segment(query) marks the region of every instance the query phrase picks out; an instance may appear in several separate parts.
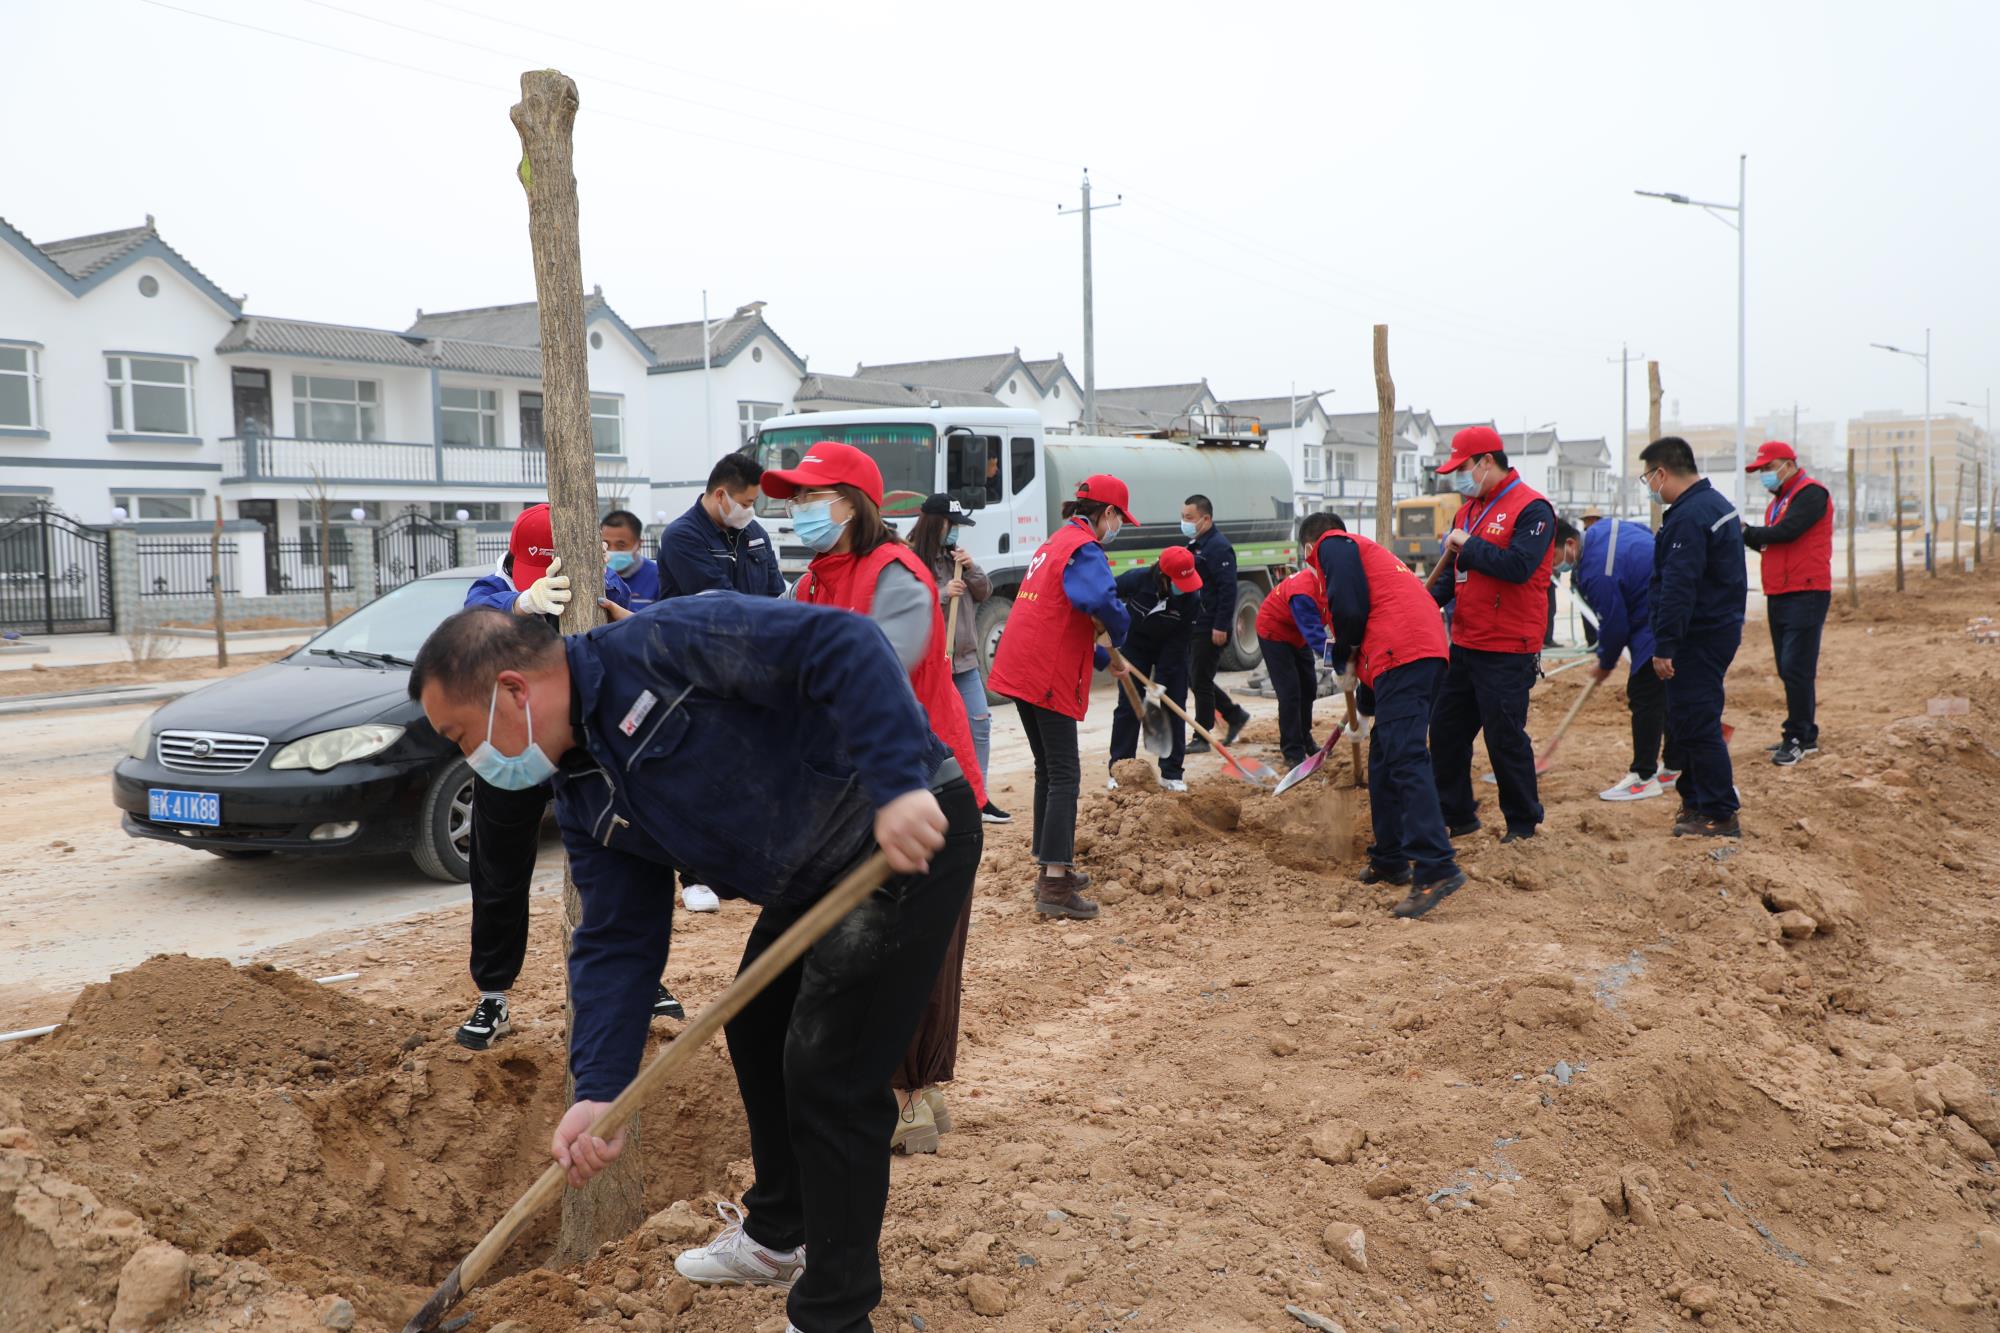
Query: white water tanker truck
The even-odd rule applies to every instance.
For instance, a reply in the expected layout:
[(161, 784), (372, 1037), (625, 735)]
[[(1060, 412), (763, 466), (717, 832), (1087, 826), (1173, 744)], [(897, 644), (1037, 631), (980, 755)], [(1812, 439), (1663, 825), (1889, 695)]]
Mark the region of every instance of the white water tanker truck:
[[(1046, 434), (1039, 414), (1021, 409), (970, 407), (802, 413), (771, 418), (747, 447), (766, 468), (792, 467), (821, 439), (863, 448), (880, 466), (884, 481), (884, 513), (906, 537), (927, 494), (948, 492), (974, 512), (975, 524), (959, 533), (959, 542), (992, 578), (995, 595), (978, 607), (976, 623), (983, 667), (989, 662), (1032, 554), (1060, 522), (1060, 510), (1086, 476), (1108, 472), (1126, 481), (1139, 526), (1125, 528), (1106, 551), (1115, 574), (1153, 562), (1169, 544), (1186, 544), (1178, 528), (1181, 505), (1193, 493), (1211, 498), (1215, 522), (1237, 551), (1239, 579), (1232, 635), (1223, 660), (1225, 668), (1248, 669), (1259, 660), (1254, 621), (1258, 603), (1296, 561), (1292, 479), (1286, 462), (1268, 449), (1260, 426), (1250, 418), (1196, 417), (1155, 438)], [(777, 545), (784, 575), (795, 580), (812, 555), (794, 536), (783, 503), (761, 499), (758, 514)]]

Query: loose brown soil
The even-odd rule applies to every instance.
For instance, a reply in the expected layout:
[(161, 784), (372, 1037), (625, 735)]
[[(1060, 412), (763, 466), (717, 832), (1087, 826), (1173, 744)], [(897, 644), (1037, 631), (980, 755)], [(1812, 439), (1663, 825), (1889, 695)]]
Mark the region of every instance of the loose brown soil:
[[(954, 1131), (937, 1155), (895, 1162), (877, 1328), (1298, 1330), (1287, 1304), (1375, 1333), (1490, 1329), (1989, 1330), (2000, 1326), (2000, 1124), (1995, 832), (2000, 818), (2000, 648), (1975, 646), (1964, 625), (2000, 605), (2000, 579), (1944, 578), (1834, 614), (1821, 670), (1823, 753), (1788, 771), (1763, 762), (1783, 707), (1758, 624), (1729, 683), (1746, 838), (1739, 844), (1671, 839), (1672, 799), (1613, 806), (1594, 797), (1626, 767), (1627, 718), (1615, 683), (1586, 707), (1542, 789), (1549, 820), (1537, 840), (1502, 847), (1486, 832), (1459, 843), (1472, 883), (1419, 924), (1389, 918), (1391, 895), (1360, 887), (1349, 759), (1279, 799), (1193, 764), (1194, 791), (1175, 797), (1128, 768), (1120, 791), (1086, 795), (1078, 845), (1106, 907), (1099, 922), (1047, 925), (1031, 912), (1026, 819), (991, 833), (975, 906)], [(193, 1295), (167, 1328), (307, 1328), (344, 1298), (363, 1329), (393, 1329), (541, 1168), (562, 1085), (553, 930), (540, 911), (519, 1009), (542, 1016), (488, 1054), (452, 1046), (462, 933), (394, 942), (411, 969), (347, 996), (283, 973), (164, 958), (82, 993), (57, 1037), (0, 1051), (0, 1295), (33, 1328), (105, 1329), (125, 1259), (154, 1237), (193, 1255)], [(713, 1199), (738, 1196), (747, 1176), (740, 1111), (719, 1045), (647, 1124), (651, 1224), (577, 1271), (541, 1271), (548, 1227), (516, 1249), (510, 1276), (470, 1295), (471, 1329), (783, 1330), (782, 1300), (769, 1292), (695, 1292), (672, 1279), (671, 1256), (713, 1230)], [(747, 912), (677, 924), (669, 979), (698, 1007), (724, 985)], [(1537, 690), (1531, 730), (1550, 728), (1582, 685), (1580, 670)]]
[(231, 649), (229, 668), (217, 669), (212, 651), (201, 656), (170, 658), (144, 664), (112, 663), (50, 668), (37, 662), (27, 667), (0, 671), (0, 697), (72, 692), (97, 686), (141, 684), (227, 676), (273, 661), (298, 649), (296, 642), (276, 651), (241, 653)]

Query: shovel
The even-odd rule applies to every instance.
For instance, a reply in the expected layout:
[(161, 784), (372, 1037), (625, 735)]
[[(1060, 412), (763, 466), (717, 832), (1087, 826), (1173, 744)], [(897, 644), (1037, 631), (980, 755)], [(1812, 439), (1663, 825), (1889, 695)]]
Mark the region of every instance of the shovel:
[(1118, 676), (1118, 681), (1134, 716), (1141, 721), (1141, 740), (1146, 751), (1156, 757), (1165, 757), (1171, 754), (1171, 739), (1163, 726), (1156, 730), (1152, 724), (1153, 715), (1158, 712), (1157, 708), (1150, 707), (1129, 676)]
[[(730, 1020), (892, 874), (885, 854), (879, 851), (845, 877), (734, 980), (722, 995), (702, 1012), (637, 1075), (590, 1128), (591, 1135), (608, 1140), (635, 1115), (644, 1101), (669, 1083)], [(553, 1162), (452, 1272), (404, 1327), (403, 1333), (437, 1333), (440, 1319), (486, 1276), (503, 1252), (524, 1232), (537, 1214), (560, 1196), (565, 1186), (565, 1169)]]
[(1148, 752), (1164, 758), (1172, 754), (1173, 743), (1167, 713), (1161, 702), (1163, 695), (1161, 687), (1154, 685), (1145, 692), (1145, 708), (1142, 720), (1142, 740)]
[[(1553, 757), (1557, 748), (1584, 705), (1600, 682), (1593, 677), (1580, 692), (1550, 740), (1536, 759), (1534, 768), (1538, 778), (1550, 772)], [(1489, 784), (1497, 784), (1498, 780), (1496, 773), (1488, 772), (1482, 776), (1482, 781)]]
[(1336, 724), (1329, 738), (1318, 751), (1308, 757), (1284, 776), (1275, 789), (1275, 794), (1283, 794), (1319, 770), (1332, 755), (1342, 737), (1344, 730), (1343, 724)]
[[(1275, 770), (1255, 759), (1239, 758), (1226, 749), (1220, 739), (1203, 726), (1171, 699), (1163, 696), (1161, 701), (1199, 735), (1208, 741), (1213, 749), (1225, 762), (1224, 773), (1260, 787), (1275, 786), (1281, 777)], [(1128, 669), (1150, 692), (1154, 690), (1153, 682), (1137, 668), (1125, 663)], [(1111, 652), (1114, 663), (1125, 661), (1115, 648)]]

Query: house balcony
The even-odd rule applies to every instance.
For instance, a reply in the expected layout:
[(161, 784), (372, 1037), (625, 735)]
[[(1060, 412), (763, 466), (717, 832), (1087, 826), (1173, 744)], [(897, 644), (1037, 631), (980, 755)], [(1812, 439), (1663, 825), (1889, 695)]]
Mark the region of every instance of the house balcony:
[[(310, 485), (317, 481), (347, 485), (404, 485), (519, 489), (543, 492), (547, 489), (547, 456), (540, 448), (477, 447), (403, 442), (334, 440), (254, 436), (224, 438), (223, 484), (228, 485), (272, 483)], [(595, 454), (599, 482), (614, 480), (642, 485), (648, 482), (623, 454)]]

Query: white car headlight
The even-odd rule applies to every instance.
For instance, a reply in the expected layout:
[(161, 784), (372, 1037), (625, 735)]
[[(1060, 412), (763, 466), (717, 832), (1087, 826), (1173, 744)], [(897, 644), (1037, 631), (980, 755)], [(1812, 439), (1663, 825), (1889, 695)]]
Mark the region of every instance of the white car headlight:
[(128, 755), (133, 758), (142, 760), (151, 757), (154, 733), (153, 724), (153, 714), (149, 714), (140, 723), (134, 733), (128, 746)]
[(324, 772), (340, 764), (368, 757), (387, 749), (403, 735), (405, 729), (400, 726), (384, 724), (365, 724), (316, 734), (288, 743), (273, 757), (270, 767), (275, 770), (310, 768), (315, 771)]

